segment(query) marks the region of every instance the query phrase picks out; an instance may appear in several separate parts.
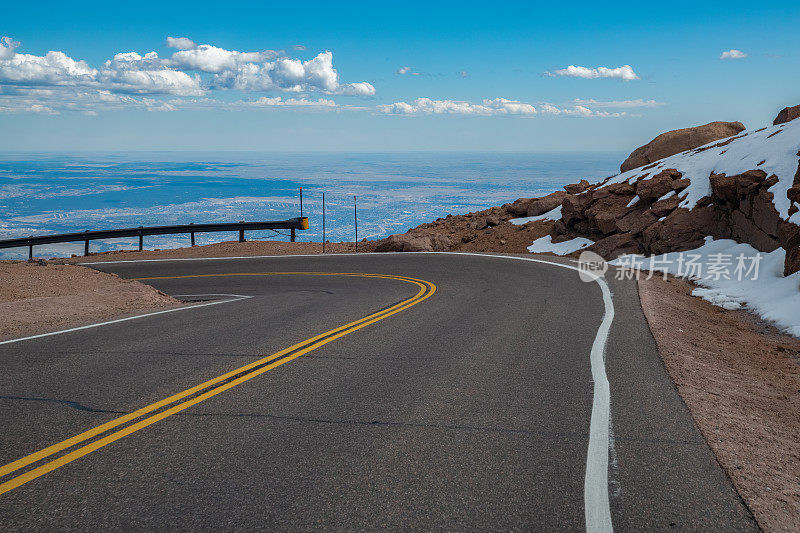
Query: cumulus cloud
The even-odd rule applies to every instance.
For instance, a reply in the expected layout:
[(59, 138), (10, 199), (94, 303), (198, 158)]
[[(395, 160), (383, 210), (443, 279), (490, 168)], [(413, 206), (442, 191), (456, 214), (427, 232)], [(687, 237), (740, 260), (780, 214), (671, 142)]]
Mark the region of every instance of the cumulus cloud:
[[(333, 65), (333, 54), (328, 50), (307, 61), (283, 56), (283, 52), (268, 50), (253, 52), (239, 52), (207, 44), (197, 45), (186, 37), (167, 37), (166, 46), (178, 49), (170, 56), (162, 58), (154, 51), (143, 54), (134, 51), (117, 53), (98, 67), (90, 66), (86, 61), (73, 59), (61, 51), (51, 51), (42, 56), (18, 53), (19, 43), (5, 36), (0, 42), (0, 93), (4, 99), (3, 112), (31, 111), (44, 112), (36, 106), (35, 98), (52, 98), (49, 102), (40, 104), (52, 109), (67, 109), (87, 111), (85, 106), (94, 103), (106, 110), (111, 104), (103, 99), (106, 94), (149, 96), (168, 95), (195, 98), (222, 89), (233, 89), (246, 92), (267, 92), (316, 93), (369, 97), (377, 92), (370, 82), (343, 83)], [(172, 110), (167, 106), (139, 98), (113, 104), (143, 107), (156, 110)], [(300, 107), (303, 101), (311, 101), (304, 97), (291, 99), (293, 107)], [(62, 91), (58, 95), (46, 94), (42, 91)], [(22, 99), (12, 105), (8, 103), (13, 98)], [(313, 106), (321, 106), (321, 98)]]
[(617, 112), (597, 111), (583, 105), (575, 105), (571, 107), (560, 108), (551, 104), (543, 104), (540, 108), (542, 113), (548, 115), (556, 115), (576, 117), (587, 118), (591, 117), (616, 118), (628, 116), (627, 112)]
[(228, 50), (210, 45), (204, 44), (188, 49), (184, 49), (177, 52), (166, 62), (167, 66), (182, 70), (199, 71), (209, 73), (219, 73), (235, 69), (244, 64), (261, 62), (276, 57), (278, 52), (270, 50), (246, 53)]
[(666, 105), (665, 103), (654, 100), (647, 100), (639, 99), (615, 101), (598, 101), (594, 99), (574, 99), (573, 102), (576, 105), (604, 108), (649, 108), (658, 107)]
[(176, 38), (170, 37), (166, 37), (166, 46), (171, 48), (175, 48), (179, 50), (190, 50), (196, 46), (192, 40), (185, 37), (180, 37)]
[(387, 114), (418, 115), (445, 114), (486, 116), (499, 115), (512, 115), (531, 116), (536, 114), (537, 110), (533, 105), (503, 98), (485, 99), (480, 104), (453, 100), (435, 100), (428, 98), (418, 98), (411, 103), (401, 102), (377, 106), (379, 112)]
[(307, 61), (285, 58), (259, 63), (246, 62), (238, 65), (234, 68), (221, 72), (214, 77), (213, 85), (220, 88), (226, 88), (244, 91), (261, 91), (278, 90), (290, 92), (319, 91), (330, 94), (365, 96), (373, 96), (377, 90), (370, 83), (362, 82), (343, 84), (339, 83), (339, 75), (332, 63), (333, 56), (330, 51), (326, 51)]
[(20, 43), (7, 36), (5, 36), (0, 39), (0, 60), (9, 59), (14, 56), (16, 48), (20, 47)]
[(548, 103), (543, 103), (537, 107), (532, 104), (503, 98), (485, 99), (479, 103), (451, 100), (436, 100), (428, 98), (418, 98), (412, 102), (397, 102), (390, 104), (377, 106), (376, 110), (382, 114), (416, 116), (427, 115), (503, 116), (533, 117), (539, 114), (548, 115), (556, 115), (572, 117), (619, 117), (628, 116), (626, 112), (611, 112), (594, 110), (584, 105), (577, 105), (561, 108)]
[(329, 108), (334, 108), (339, 107), (333, 100), (320, 98), (316, 100), (311, 100), (304, 98), (295, 99), (291, 98), (284, 99), (281, 97), (262, 97), (256, 100), (236, 102), (231, 106), (236, 107), (306, 107)]
[(410, 66), (404, 66), (397, 69), (396, 74), (403, 75), (407, 74), (412, 71)]
[(602, 67), (591, 68), (580, 66), (571, 65), (565, 68), (545, 73), (550, 76), (569, 77), (588, 79), (607, 78), (620, 79), (626, 81), (636, 80), (640, 79), (633, 69), (630, 65), (624, 65), (614, 68)]
[(732, 50), (725, 51), (720, 55), (720, 59), (742, 59), (748, 57), (748, 54), (740, 50), (734, 49), (730, 49)]
[(59, 85), (68, 86), (94, 82), (97, 75), (97, 70), (91, 67), (84, 61), (75, 61), (62, 52), (50, 51), (44, 56), (38, 56), (16, 53), (7, 59), (0, 60), (0, 83), (39, 85)]

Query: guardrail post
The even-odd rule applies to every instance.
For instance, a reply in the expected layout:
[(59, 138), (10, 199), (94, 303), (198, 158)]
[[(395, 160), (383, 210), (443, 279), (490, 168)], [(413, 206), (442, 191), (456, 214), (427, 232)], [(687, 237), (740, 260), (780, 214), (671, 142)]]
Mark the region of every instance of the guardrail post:
[(138, 242), (138, 249), (139, 251), (143, 251), (143, 239), (142, 226), (139, 227)]
[[(245, 240), (244, 229), (240, 229), (239, 232), (239, 242), (241, 243), (245, 242)], [(244, 224), (244, 221), (240, 221), (240, 223)]]
[(33, 246), (31, 243), (29, 246), (29, 260), (33, 258)]
[(291, 228), (290, 231), (290, 242), (294, 242), (296, 241), (296, 237), (295, 228)]
[(88, 256), (89, 254), (89, 239), (85, 240), (84, 252), (84, 256)]
[[(190, 233), (191, 246), (194, 247), (195, 245), (195, 234), (192, 230)], [(190, 225), (193, 225), (195, 223), (190, 223)]]

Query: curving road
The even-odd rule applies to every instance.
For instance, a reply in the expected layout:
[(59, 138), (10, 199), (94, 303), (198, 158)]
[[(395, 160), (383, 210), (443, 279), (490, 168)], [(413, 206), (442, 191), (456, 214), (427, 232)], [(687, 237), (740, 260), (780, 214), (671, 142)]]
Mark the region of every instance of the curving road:
[[(634, 282), (608, 280), (614, 300), (604, 300), (601, 283), (582, 283), (574, 269), (506, 257), (453, 254), (358, 255), (131, 262), (95, 264), (95, 268), (144, 281), (167, 293), (200, 302), (196, 307), (0, 345), (0, 526), (3, 530), (370, 529), (526, 530), (756, 530), (755, 523), (708, 448), (662, 366), (640, 306)], [(605, 373), (610, 384), (610, 411), (604, 410), (600, 384)], [(601, 326), (615, 312), (607, 343)]]

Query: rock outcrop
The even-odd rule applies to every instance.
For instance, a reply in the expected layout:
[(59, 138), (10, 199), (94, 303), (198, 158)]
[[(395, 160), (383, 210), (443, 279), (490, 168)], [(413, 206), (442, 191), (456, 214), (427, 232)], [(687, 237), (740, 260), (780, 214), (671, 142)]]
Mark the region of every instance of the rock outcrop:
[[(630, 253), (653, 255), (694, 249), (702, 246), (708, 236), (718, 239), (734, 239), (767, 253), (782, 247), (786, 252), (784, 275), (800, 271), (800, 228), (794, 215), (800, 211), (800, 151), (800, 123), (796, 126), (769, 127), (739, 135), (743, 128), (742, 124), (718, 122), (696, 128), (667, 132), (630, 156), (645, 157), (630, 171), (591, 185), (586, 179), (540, 198), (521, 198), (512, 203), (479, 212), (446, 217), (376, 242), (376, 251), (454, 251), (458, 250), (522, 252), (536, 239), (549, 234), (554, 244), (579, 237), (592, 239), (595, 243), (589, 249), (609, 260)], [(511, 218), (538, 216), (552, 211), (560, 206), (560, 219), (511, 224)], [(691, 149), (688, 153), (669, 161), (681, 168), (667, 168), (667, 163), (651, 160)], [(786, 162), (793, 160), (796, 175), (786, 175)], [(795, 106), (782, 111), (780, 116), (791, 117)], [(711, 144), (715, 139), (730, 138)]]
[(670, 131), (657, 136), (647, 144), (636, 149), (630, 155), (620, 166), (621, 172), (623, 172), (647, 165), (669, 156), (702, 146), (713, 141), (718, 140), (736, 135), (745, 129), (744, 125), (740, 122), (713, 122), (700, 126)]
[(773, 121), (773, 125), (777, 125), (779, 124), (788, 122), (798, 118), (800, 118), (800, 105), (791, 107), (787, 107), (781, 110)]

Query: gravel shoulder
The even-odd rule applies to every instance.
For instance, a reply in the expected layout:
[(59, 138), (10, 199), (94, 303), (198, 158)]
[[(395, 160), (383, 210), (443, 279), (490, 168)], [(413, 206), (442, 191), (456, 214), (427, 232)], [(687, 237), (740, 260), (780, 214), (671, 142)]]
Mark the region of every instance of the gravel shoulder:
[(764, 531), (800, 531), (800, 416), (800, 340), (783, 334), (744, 311), (726, 311), (691, 295), (692, 285), (683, 280), (654, 278), (639, 281), (641, 303), (665, 365), (701, 432)]
[(0, 340), (7, 340), (121, 317), (137, 313), (175, 307), (183, 304), (145, 284), (120, 278), (114, 275), (75, 265), (60, 265), (49, 263), (1, 261), (0, 266)]

